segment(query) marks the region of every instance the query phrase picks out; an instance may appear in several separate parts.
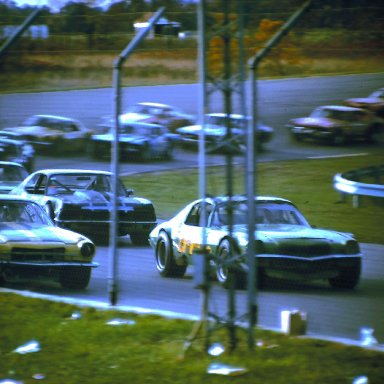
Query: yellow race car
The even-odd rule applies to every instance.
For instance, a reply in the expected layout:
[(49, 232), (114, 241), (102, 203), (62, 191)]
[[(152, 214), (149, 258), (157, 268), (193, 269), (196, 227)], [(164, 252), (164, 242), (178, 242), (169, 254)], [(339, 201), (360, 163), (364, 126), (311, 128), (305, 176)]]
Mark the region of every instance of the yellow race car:
[(44, 209), (39, 205), (29, 199), (11, 195), (0, 195), (0, 285), (15, 279), (31, 279), (48, 278), (60, 283), (63, 288), (78, 289), (85, 289), (90, 281), (92, 268), (99, 266), (93, 260), (96, 249), (94, 243), (86, 237), (75, 232), (55, 226)]

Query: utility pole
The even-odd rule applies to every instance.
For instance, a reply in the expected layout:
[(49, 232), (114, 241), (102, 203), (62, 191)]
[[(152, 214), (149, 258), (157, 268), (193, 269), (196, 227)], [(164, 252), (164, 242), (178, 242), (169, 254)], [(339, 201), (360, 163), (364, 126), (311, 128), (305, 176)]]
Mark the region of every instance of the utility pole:
[(124, 63), (127, 59), (134, 51), (140, 42), (145, 38), (166, 9), (163, 7), (158, 10), (152, 18), (148, 21), (148, 25), (137, 35), (133, 39), (120, 54), (113, 64), (113, 85), (115, 93), (115, 103), (114, 124), (113, 139), (111, 151), (112, 194), (112, 206), (110, 224), (110, 243), (109, 262), (108, 289), (111, 305), (116, 305), (118, 296), (117, 264), (118, 249), (117, 251), (118, 214), (118, 198), (117, 194), (118, 188), (119, 160), (119, 117), (121, 113), (121, 69)]

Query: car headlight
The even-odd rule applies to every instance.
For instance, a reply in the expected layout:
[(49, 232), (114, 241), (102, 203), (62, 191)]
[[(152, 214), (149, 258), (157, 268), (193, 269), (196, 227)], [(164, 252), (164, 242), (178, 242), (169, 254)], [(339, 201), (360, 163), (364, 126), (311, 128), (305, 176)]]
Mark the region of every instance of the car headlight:
[(95, 253), (95, 246), (93, 243), (86, 241), (87, 242), (83, 242), (79, 243), (80, 252), (83, 257), (91, 258)]
[(360, 248), (358, 242), (354, 240), (349, 240), (351, 241), (347, 241), (345, 248), (345, 253), (348, 254), (356, 254), (360, 253)]

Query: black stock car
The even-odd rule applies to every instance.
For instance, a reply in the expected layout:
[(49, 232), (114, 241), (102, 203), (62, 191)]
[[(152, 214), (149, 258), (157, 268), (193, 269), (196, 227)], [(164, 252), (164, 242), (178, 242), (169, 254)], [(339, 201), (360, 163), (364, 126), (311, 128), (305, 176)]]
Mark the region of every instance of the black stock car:
[[(108, 238), (113, 205), (112, 196), (112, 173), (104, 171), (75, 169), (45, 169), (33, 173), (14, 189), (10, 193), (28, 197), (38, 202), (50, 215), (59, 227), (67, 228), (86, 235), (92, 239), (105, 242)], [(122, 181), (118, 179), (117, 197), (118, 235), (124, 236), (129, 234), (133, 244), (139, 245), (148, 243), (148, 235), (156, 224), (156, 216), (154, 207), (151, 201), (134, 195), (132, 190), (127, 190)]]
[[(331, 287), (352, 289), (359, 283), (361, 269), (361, 255), (359, 245), (353, 235), (330, 230), (313, 228), (294, 204), (285, 199), (274, 197), (259, 197), (254, 200), (256, 222), (255, 243), (257, 262), (257, 281), (259, 288), (263, 288), (267, 276), (302, 280), (327, 279)], [(234, 274), (237, 288), (244, 288), (246, 283), (248, 236), (248, 202), (246, 196), (234, 196), (230, 199), (224, 196), (217, 197), (197, 200), (189, 204), (171, 219), (156, 226), (150, 234), (150, 245), (154, 248), (157, 271), (164, 277), (180, 277), (184, 275), (194, 253), (206, 251), (210, 258), (210, 263), (218, 281), (227, 286), (228, 269), (231, 265)], [(206, 216), (202, 214), (205, 205)]]
[(56, 227), (40, 205), (28, 199), (17, 196), (7, 195), (0, 195), (0, 285), (20, 279), (39, 279), (44, 278), (59, 282), (63, 288), (80, 289), (85, 289), (90, 281), (92, 268), (99, 266), (93, 260), (95, 253), (95, 245), (90, 239), (72, 231)]

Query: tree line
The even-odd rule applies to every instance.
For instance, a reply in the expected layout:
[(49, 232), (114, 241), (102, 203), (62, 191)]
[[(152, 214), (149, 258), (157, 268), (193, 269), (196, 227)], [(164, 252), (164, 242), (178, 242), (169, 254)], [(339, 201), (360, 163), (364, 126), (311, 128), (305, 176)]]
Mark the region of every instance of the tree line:
[[(42, 8), (36, 23), (47, 25), (51, 34), (91, 34), (105, 35), (111, 33), (129, 33), (134, 31), (133, 23), (142, 18), (148, 13), (157, 11), (161, 7), (165, 7), (164, 15), (168, 20), (180, 22), (183, 30), (197, 30), (196, 2), (176, 0), (142, 0), (120, 1), (113, 3), (107, 8), (97, 7), (97, 0), (89, 0), (82, 2), (67, 2), (57, 13), (46, 7)], [(306, 30), (322, 28), (343, 29), (354, 31), (359, 30), (365, 30), (382, 32), (384, 22), (384, 6), (381, 0), (318, 0), (313, 2), (312, 8), (299, 25)], [(242, 7), (245, 28), (256, 29), (262, 19), (279, 20), (285, 20), (305, 2), (305, 0), (243, 0)], [(0, 0), (0, 26), (11, 25), (20, 25), (35, 8), (31, 6), (19, 7), (13, 0)], [(223, 9), (223, 0), (207, 0), (207, 14), (214, 14)], [(239, 12), (239, 1), (232, 0), (229, 5), (231, 12)]]

